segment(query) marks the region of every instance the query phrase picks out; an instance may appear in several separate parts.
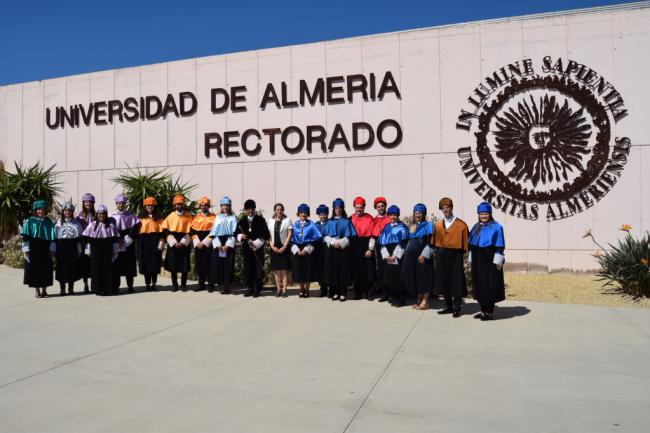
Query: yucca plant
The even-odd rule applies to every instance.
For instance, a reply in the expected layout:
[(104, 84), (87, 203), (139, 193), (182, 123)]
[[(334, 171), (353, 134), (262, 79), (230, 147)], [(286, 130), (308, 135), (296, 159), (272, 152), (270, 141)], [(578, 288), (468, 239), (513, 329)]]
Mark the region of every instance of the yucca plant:
[(610, 244), (610, 249), (594, 255), (602, 268), (599, 272), (600, 280), (605, 282), (605, 286), (611, 286), (614, 291), (630, 296), (635, 299), (650, 297), (650, 272), (649, 268), (650, 248), (650, 233), (648, 232), (640, 239), (635, 239), (630, 233), (630, 226), (623, 226), (622, 230), (627, 232), (624, 240), (619, 240), (616, 246)]
[(61, 192), (61, 184), (57, 180), (57, 174), (54, 170), (55, 164), (46, 169), (39, 162), (30, 167), (24, 167), (18, 163), (14, 163), (15, 169), (14, 173), (0, 169), (0, 237), (4, 241), (17, 233), (19, 224), (32, 213), (32, 202), (39, 198), (52, 205)]
[[(172, 200), (174, 195), (181, 194), (187, 198), (190, 193), (195, 189), (197, 185), (185, 182), (179, 177), (173, 178), (166, 169), (146, 169), (143, 171), (138, 167), (134, 168), (129, 167), (120, 171), (119, 175), (111, 180), (122, 187), (122, 191), (128, 198), (127, 208), (137, 215), (143, 207), (142, 203), (145, 198), (149, 196), (154, 197), (158, 203), (157, 208), (164, 217), (173, 210)], [(188, 209), (193, 212), (196, 208), (196, 202), (193, 201), (188, 204)]]
[(623, 224), (619, 230), (626, 232), (625, 239), (619, 240), (617, 246), (609, 244), (609, 249), (603, 248), (596, 240), (590, 228), (582, 237), (591, 239), (600, 249), (592, 254), (601, 267), (598, 273), (600, 280), (605, 282), (603, 286), (609, 286), (615, 292), (629, 296), (636, 300), (642, 297), (650, 297), (650, 272), (649, 268), (650, 248), (650, 232), (646, 232), (645, 236), (640, 239), (635, 239), (630, 232), (632, 228), (629, 224)]

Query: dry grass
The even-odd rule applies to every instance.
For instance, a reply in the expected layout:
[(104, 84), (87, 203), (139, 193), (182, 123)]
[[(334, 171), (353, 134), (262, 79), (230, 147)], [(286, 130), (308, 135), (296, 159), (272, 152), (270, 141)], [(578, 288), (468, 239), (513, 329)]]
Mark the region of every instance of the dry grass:
[(599, 306), (643, 308), (650, 308), (650, 299), (645, 298), (637, 301), (613, 292), (610, 288), (604, 288), (595, 275), (531, 273), (521, 273), (507, 272), (505, 275), (507, 299), (564, 304), (583, 304)]

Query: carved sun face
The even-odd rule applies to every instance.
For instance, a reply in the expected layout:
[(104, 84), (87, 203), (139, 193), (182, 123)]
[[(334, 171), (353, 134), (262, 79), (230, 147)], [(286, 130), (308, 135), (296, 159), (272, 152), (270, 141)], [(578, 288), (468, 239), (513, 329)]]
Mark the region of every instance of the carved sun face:
[(584, 171), (583, 156), (590, 153), (588, 146), (592, 131), (591, 123), (587, 121), (584, 108), (572, 106), (567, 98), (556, 93), (537, 96), (529, 95), (508, 106), (497, 115), (494, 133), (496, 156), (508, 165), (507, 177), (517, 181), (531, 182), (534, 188), (540, 183), (559, 182), (566, 181)]

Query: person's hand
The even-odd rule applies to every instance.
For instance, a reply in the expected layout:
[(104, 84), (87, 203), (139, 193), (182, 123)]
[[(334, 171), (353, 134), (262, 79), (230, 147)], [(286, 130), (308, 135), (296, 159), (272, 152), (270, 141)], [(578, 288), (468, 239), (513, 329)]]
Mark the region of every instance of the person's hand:
[(224, 246), (219, 247), (219, 250), (225, 252), (227, 251), (228, 247), (224, 245)]
[(372, 257), (373, 256), (373, 252), (371, 250), (367, 250), (365, 253), (365, 257), (368, 258)]
[(198, 250), (199, 249), (203, 249), (204, 247), (203, 243), (201, 242), (200, 241), (197, 245)]
[(175, 248), (180, 249), (183, 245), (179, 242), (178, 241), (175, 245)]
[(247, 241), (248, 240), (248, 236), (244, 234), (243, 235), (242, 233), (241, 238), (242, 243), (243, 241)]
[(495, 265), (497, 269), (497, 270), (501, 271), (503, 269), (503, 265), (502, 265), (496, 264), (498, 265)]
[(418, 262), (421, 264), (425, 262), (425, 257), (421, 255), (418, 258)]
[(396, 261), (396, 257), (392, 256), (391, 256), (387, 258), (386, 257), (386, 261), (389, 263), (394, 263)]
[(282, 254), (286, 251), (286, 247), (284, 246), (278, 249), (278, 253)]

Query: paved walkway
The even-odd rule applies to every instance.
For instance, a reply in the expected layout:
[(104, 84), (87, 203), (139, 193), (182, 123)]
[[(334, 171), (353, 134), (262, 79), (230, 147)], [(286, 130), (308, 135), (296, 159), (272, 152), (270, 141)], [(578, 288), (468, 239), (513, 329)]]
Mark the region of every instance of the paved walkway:
[(497, 309), (497, 321), (481, 322), (472, 318), (477, 306), (471, 302), (462, 318), (440, 317), (433, 311), (420, 312), (367, 301), (334, 302), (317, 298), (246, 298), (236, 295), (165, 291), (103, 298), (92, 295), (36, 300), (31, 289), (21, 286), (23, 273), (0, 265), (0, 433), (187, 432), (261, 433), (420, 432), (647, 432), (650, 428), (650, 310), (624, 309), (504, 301)]

